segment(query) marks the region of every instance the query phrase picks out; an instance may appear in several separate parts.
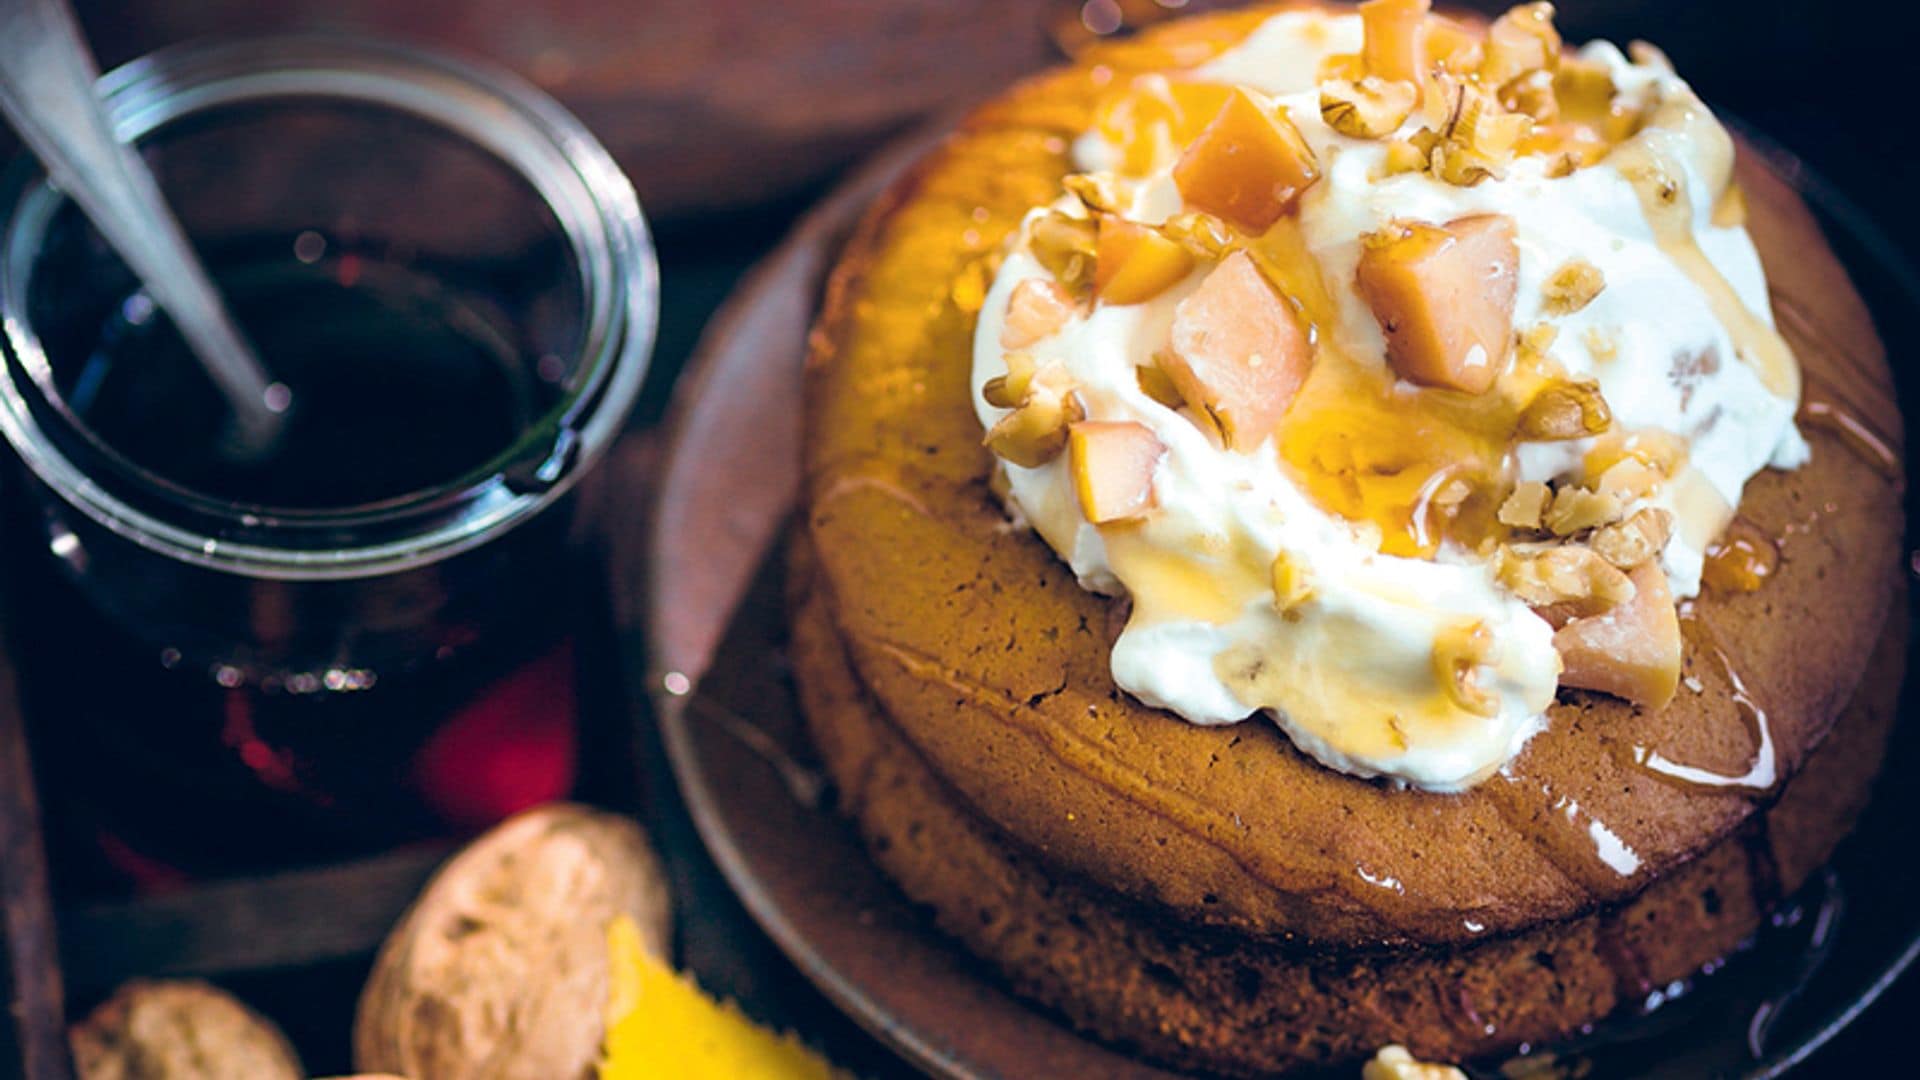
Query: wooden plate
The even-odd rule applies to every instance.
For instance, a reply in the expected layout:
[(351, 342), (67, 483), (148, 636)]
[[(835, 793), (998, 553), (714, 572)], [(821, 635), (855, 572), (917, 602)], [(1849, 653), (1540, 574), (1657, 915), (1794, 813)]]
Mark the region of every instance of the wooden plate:
[[(813, 763), (785, 665), (785, 626), (777, 539), (787, 525), (799, 483), (799, 410), (805, 341), (827, 271), (863, 207), (937, 138), (925, 133), (894, 147), (812, 212), (786, 242), (750, 275), (714, 320), (677, 394), (656, 505), (641, 621), (651, 650), (645, 682), (682, 795), (708, 849), (750, 913), (806, 976), (844, 1011), (909, 1061), (934, 1075), (979, 1079), (1042, 1076), (1169, 1077), (1077, 1033), (1061, 1020), (1014, 997), (989, 970), (948, 941), (871, 866), (852, 829), (833, 812), (830, 786)], [(1589, 1059), (1595, 1076), (1781, 1075), (1855, 1019), (1920, 953), (1920, 911), (1907, 901), (1920, 878), (1904, 836), (1920, 802), (1912, 784), (1888, 784), (1835, 861), (1758, 939), (1717, 973), (1655, 992), (1643, 1014), (1616, 1018), (1556, 1051)], [(1892, 356), (1909, 354), (1908, 313), (1920, 309), (1920, 281), (1863, 216), (1789, 156), (1750, 138), (1746, 147), (1808, 199), (1876, 315)], [(1903, 723), (1890, 752), (1889, 777), (1920, 763), (1920, 733)], [(1901, 382), (1902, 407), (1914, 416), (1915, 378)]]

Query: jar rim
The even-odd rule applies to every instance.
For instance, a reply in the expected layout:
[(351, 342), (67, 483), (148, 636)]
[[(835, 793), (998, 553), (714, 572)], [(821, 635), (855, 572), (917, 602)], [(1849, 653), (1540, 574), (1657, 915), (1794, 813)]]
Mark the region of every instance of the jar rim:
[[(575, 117), (542, 91), (497, 67), (416, 46), (330, 33), (303, 33), (191, 43), (146, 55), (103, 75), (96, 86), (119, 138), (132, 144), (185, 117), (253, 103), (305, 101), (385, 108), (429, 124), (486, 153), (527, 183), (552, 215), (578, 275), (583, 310), (578, 373), (557, 403), (509, 447), (455, 480), (384, 501), (337, 508), (292, 510), (210, 499), (138, 467), (121, 466), (118, 486), (86, 471), (50, 436), (33, 401), (55, 402), (48, 359), (25, 311), (37, 250), (55, 207), (66, 201), (30, 162), (17, 170), (0, 239), (0, 334), (7, 354), (0, 366), (0, 429), (39, 481), (94, 521), (138, 545), (187, 563), (246, 576), (287, 580), (328, 580), (376, 576), (433, 563), (487, 542), (563, 497), (619, 436), (647, 372), (658, 316), (658, 271), (649, 230), (632, 185), (601, 143)], [(89, 441), (99, 441), (75, 419), (67, 418)], [(343, 532), (365, 535), (341, 545)]]

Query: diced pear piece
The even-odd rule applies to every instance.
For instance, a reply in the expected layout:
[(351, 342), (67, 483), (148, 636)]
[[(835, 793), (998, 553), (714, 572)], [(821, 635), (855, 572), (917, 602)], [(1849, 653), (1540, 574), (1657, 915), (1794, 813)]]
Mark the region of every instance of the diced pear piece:
[(1483, 214), (1460, 218), (1441, 226), (1400, 220), (1366, 238), (1357, 271), (1357, 286), (1386, 335), (1388, 360), (1398, 375), (1417, 384), (1479, 394), (1488, 390), (1506, 365), (1512, 342), (1518, 256), (1513, 220), (1503, 215)]
[(1363, 20), (1364, 33), (1362, 55), (1367, 72), (1386, 80), (1422, 83), (1427, 72), (1423, 69), (1427, 58), (1425, 41), (1431, 4), (1429, 0), (1368, 0), (1357, 8)]
[(1028, 246), (1035, 259), (1068, 291), (1076, 295), (1083, 294), (1090, 283), (1093, 265), (1096, 230), (1095, 222), (1086, 218), (1074, 217), (1056, 210), (1042, 215), (1028, 227)]
[(1275, 290), (1245, 251), (1236, 251), (1216, 267), (1175, 309), (1169, 350), (1160, 358), (1162, 368), (1193, 412), (1211, 418), (1229, 448), (1250, 449), (1262, 443), (1277, 424), (1306, 379), (1312, 360), (1312, 344), (1290, 304)]
[(1132, 305), (1150, 300), (1183, 279), (1194, 267), (1194, 257), (1184, 246), (1152, 228), (1114, 216), (1106, 216), (1100, 221), (1096, 254), (1095, 290), (1098, 300), (1113, 305)]
[(1666, 576), (1656, 560), (1648, 560), (1629, 575), (1636, 588), (1633, 597), (1603, 614), (1573, 620), (1555, 632), (1553, 642), (1563, 661), (1562, 685), (1605, 692), (1650, 709), (1662, 708), (1675, 696), (1682, 660), (1682, 641), (1678, 619)]
[(1083, 421), (1070, 425), (1068, 444), (1069, 464), (1075, 491), (1084, 516), (1095, 525), (1140, 517), (1154, 506), (1153, 474), (1168, 451), (1156, 435), (1145, 425), (1132, 421)]
[(1318, 164), (1310, 148), (1284, 113), (1259, 105), (1245, 91), (1236, 89), (1176, 165), (1172, 177), (1187, 205), (1220, 218), (1250, 234), (1262, 234), (1295, 206), (1300, 195), (1319, 178)]
[(1006, 314), (1000, 334), (1000, 345), (1009, 350), (1024, 349), (1058, 332), (1075, 313), (1076, 305), (1063, 287), (1055, 281), (1036, 278), (1031, 278), (1019, 283), (1010, 295)]

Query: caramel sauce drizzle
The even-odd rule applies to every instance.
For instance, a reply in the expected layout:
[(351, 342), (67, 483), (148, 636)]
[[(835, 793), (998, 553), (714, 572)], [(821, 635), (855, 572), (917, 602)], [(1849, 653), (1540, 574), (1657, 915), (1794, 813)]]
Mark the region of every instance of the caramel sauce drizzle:
[(1524, 777), (1502, 770), (1482, 785), (1504, 820), (1528, 838), (1538, 852), (1576, 884), (1597, 898), (1617, 897), (1639, 872), (1640, 860), (1637, 854), (1574, 798), (1556, 792), (1551, 785), (1536, 778)]
[(1633, 764), (1655, 777), (1690, 788), (1713, 791), (1737, 790), (1758, 793), (1770, 792), (1778, 783), (1777, 757), (1768, 714), (1744, 682), (1710, 626), (1690, 602), (1682, 605), (1680, 611), (1683, 634), (1694, 642), (1698, 654), (1712, 659), (1729, 685), (1731, 697), (1757, 743), (1749, 768), (1742, 774), (1730, 775), (1675, 761), (1644, 745), (1633, 745), (1629, 751)]

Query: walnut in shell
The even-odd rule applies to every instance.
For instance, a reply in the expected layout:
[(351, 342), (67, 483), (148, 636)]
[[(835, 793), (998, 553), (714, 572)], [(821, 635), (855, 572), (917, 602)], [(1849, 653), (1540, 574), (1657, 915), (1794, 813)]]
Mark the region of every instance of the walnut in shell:
[(136, 980), (126, 984), (68, 1033), (79, 1080), (301, 1080), (306, 1075), (295, 1052), (276, 1026), (224, 991), (203, 982), (187, 980), (152, 981)]
[(384, 943), (361, 999), (354, 1035), (355, 1065), (364, 1072), (387, 1072), (436, 1080), (592, 1080), (603, 1040), (609, 988), (608, 925), (621, 913), (634, 919), (646, 948), (664, 960), (669, 950), (669, 900), (665, 877), (641, 830), (627, 818), (575, 805), (553, 804), (518, 814), (472, 843), (443, 866)]

